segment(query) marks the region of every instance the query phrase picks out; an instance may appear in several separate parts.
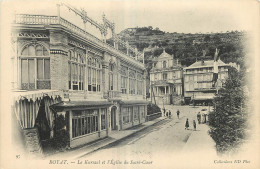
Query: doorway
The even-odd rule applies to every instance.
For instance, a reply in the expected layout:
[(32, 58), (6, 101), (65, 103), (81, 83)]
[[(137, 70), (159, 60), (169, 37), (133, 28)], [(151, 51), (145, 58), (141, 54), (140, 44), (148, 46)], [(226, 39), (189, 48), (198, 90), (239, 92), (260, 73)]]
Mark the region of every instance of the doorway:
[(111, 112), (111, 129), (113, 130), (117, 130), (116, 121), (116, 110), (117, 108), (116, 107), (112, 107)]

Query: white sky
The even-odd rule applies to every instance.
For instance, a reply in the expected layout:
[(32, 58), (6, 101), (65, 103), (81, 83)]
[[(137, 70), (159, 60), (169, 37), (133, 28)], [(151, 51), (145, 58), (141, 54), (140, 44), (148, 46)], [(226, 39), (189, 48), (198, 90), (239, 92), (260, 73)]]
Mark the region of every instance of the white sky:
[[(214, 0), (208, 1), (188, 0), (184, 1), (148, 0), (101, 0), (97, 1), (89, 0), (83, 1), (64, 1), (78, 8), (84, 8), (87, 12), (88, 16), (100, 23), (102, 22), (102, 14), (105, 13), (108, 19), (116, 23), (116, 34), (127, 28), (139, 26), (137, 27), (149, 26), (158, 27), (163, 31), (167, 32), (192, 33), (203, 32), (201, 33), (212, 32), (216, 32), (236, 30), (251, 30), (254, 26), (254, 21), (257, 13), (252, 13), (258, 6), (255, 0), (239, 1), (218, 1)], [(46, 1), (9, 1), (11, 2), (16, 2), (11, 5), (9, 4), (10, 11), (16, 11), (16, 13), (41, 14), (52, 15), (57, 15), (56, 4), (58, 1), (54, 2), (44, 0)], [(61, 16), (64, 17), (82, 27), (84, 27), (79, 17), (75, 16), (73, 12), (67, 12), (66, 8), (62, 7)], [(88, 28), (91, 34), (94, 34), (90, 31), (96, 31), (90, 25)]]

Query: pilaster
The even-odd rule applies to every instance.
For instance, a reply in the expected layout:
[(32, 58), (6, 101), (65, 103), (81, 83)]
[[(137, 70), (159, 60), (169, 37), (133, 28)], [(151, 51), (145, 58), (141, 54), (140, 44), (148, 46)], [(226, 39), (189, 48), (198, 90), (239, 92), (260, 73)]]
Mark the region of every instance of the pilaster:
[(52, 31), (54, 30), (50, 31), (50, 64), (51, 84), (51, 89), (60, 90), (67, 90), (68, 88), (68, 38), (66, 34), (62, 32), (58, 31)]

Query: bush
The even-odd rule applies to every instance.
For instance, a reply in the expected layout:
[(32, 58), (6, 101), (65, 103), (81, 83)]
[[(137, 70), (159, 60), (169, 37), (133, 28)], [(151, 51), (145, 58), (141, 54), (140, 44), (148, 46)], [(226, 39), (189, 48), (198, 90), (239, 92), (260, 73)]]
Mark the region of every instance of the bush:
[(161, 112), (161, 109), (155, 104), (150, 103), (150, 104), (147, 105), (147, 115), (150, 115), (156, 113)]

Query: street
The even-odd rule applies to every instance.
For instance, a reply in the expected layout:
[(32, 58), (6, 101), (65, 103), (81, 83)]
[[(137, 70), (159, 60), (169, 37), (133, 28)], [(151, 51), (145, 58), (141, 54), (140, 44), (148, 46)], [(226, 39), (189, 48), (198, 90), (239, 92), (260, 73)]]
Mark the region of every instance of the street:
[[(130, 156), (133, 159), (147, 159), (151, 160), (159, 158), (165, 155), (174, 154), (180, 154), (188, 148), (185, 146), (191, 135), (197, 132), (202, 132), (207, 133), (206, 129), (205, 131), (206, 124), (197, 124), (197, 129), (198, 130), (194, 131), (192, 121), (196, 119), (196, 124), (197, 122), (196, 115), (198, 111), (202, 109), (202, 107), (176, 106), (166, 105), (165, 108), (172, 111), (172, 118), (163, 120), (156, 124), (147, 128), (147, 129), (141, 131), (128, 138), (121, 140), (113, 145), (99, 150), (89, 154), (81, 156), (81, 159), (96, 159), (101, 156), (105, 160), (113, 159), (122, 160), (129, 159)], [(185, 130), (185, 122), (188, 117), (190, 125), (189, 130)], [(181, 110), (180, 111), (180, 117), (178, 120), (176, 113), (177, 109)], [(199, 130), (204, 127), (203, 131)], [(187, 149), (191, 149), (190, 147)]]

